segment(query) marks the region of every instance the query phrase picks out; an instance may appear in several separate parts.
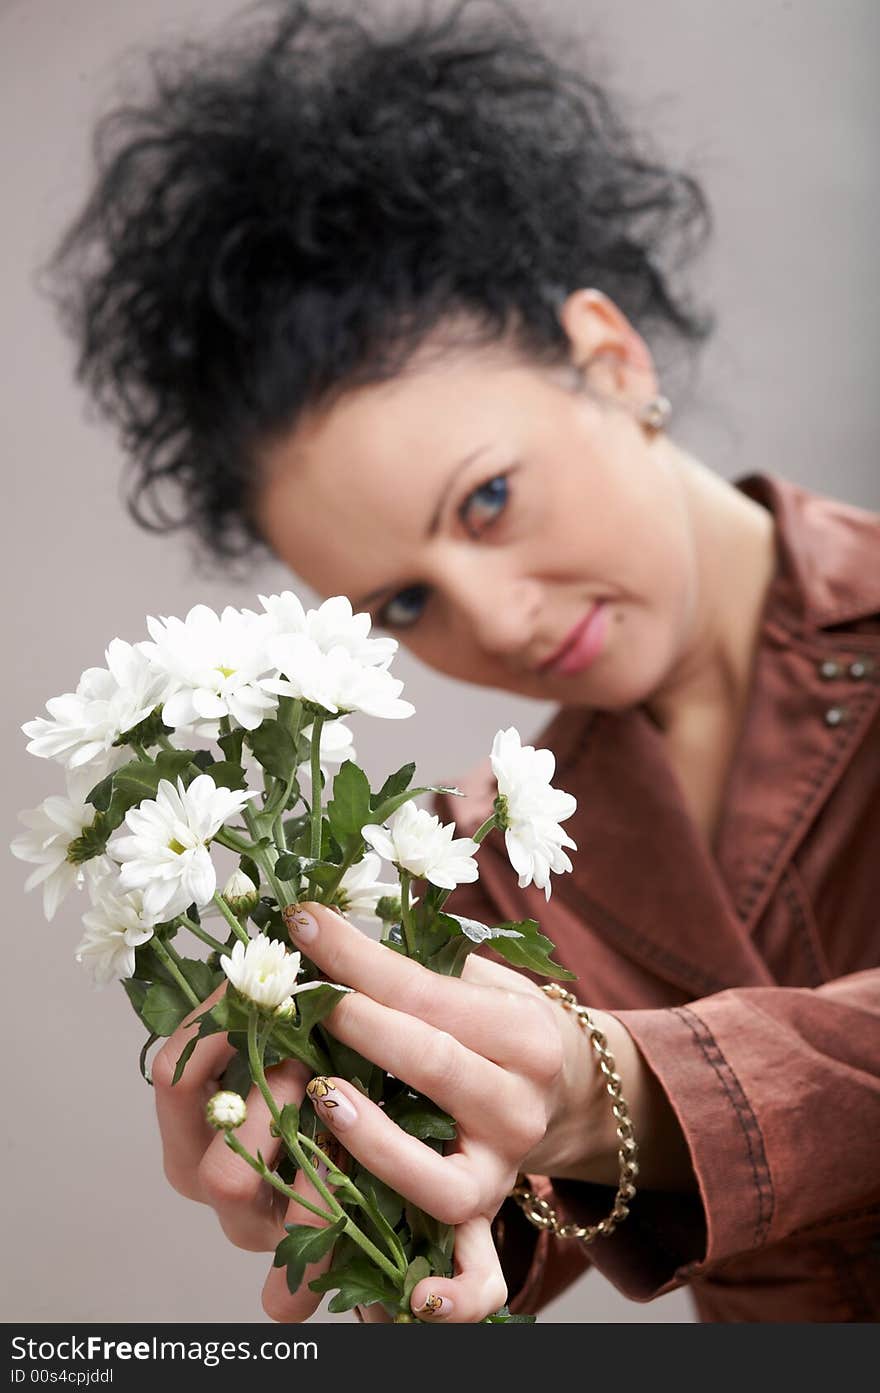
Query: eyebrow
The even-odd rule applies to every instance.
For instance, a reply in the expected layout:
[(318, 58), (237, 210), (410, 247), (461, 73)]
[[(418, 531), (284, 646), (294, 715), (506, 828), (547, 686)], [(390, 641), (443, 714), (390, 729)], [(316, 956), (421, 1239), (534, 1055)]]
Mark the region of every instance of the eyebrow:
[[(456, 479), (472, 462), (490, 447), (485, 443), (456, 463), (446, 481), (427, 528), (426, 537), (430, 538), (435, 535), (439, 527), (445, 501)], [(372, 591), (355, 602), (352, 607), (357, 611), (361, 610), (398, 587), (392, 584)]]

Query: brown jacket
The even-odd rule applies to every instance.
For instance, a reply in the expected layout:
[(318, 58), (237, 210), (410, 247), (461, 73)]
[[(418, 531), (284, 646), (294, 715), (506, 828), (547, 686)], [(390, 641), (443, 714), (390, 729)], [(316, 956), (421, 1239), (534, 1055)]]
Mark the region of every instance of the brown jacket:
[[(579, 976), (570, 986), (585, 1004), (614, 1012), (634, 1037), (671, 1101), (688, 1143), (700, 1193), (679, 1195), (640, 1190), (624, 1225), (590, 1247), (537, 1231), (508, 1199), (495, 1227), (514, 1310), (537, 1312), (593, 1263), (628, 1297), (641, 1302), (688, 1283), (702, 1321), (870, 1321), (880, 1316), (880, 576), (880, 517), (762, 475), (736, 485), (776, 517), (778, 568), (764, 612), (748, 710), (728, 780), (716, 853), (711, 855), (690, 818), (660, 735), (640, 707), (616, 714), (564, 708), (538, 739), (557, 755), (556, 784), (577, 796), (578, 811), (564, 824), (577, 843), (573, 873), (556, 877), (549, 905), (541, 892), (519, 890), (498, 838), (482, 848), (480, 883), (456, 890), (449, 909), (490, 923), (531, 914), (557, 946), (556, 958)], [(608, 1212), (613, 1191), (583, 1182), (531, 1177), (563, 1217), (591, 1223)], [(463, 833), (480, 824), (492, 804), (488, 766), (467, 782), (468, 801), (439, 801)]]

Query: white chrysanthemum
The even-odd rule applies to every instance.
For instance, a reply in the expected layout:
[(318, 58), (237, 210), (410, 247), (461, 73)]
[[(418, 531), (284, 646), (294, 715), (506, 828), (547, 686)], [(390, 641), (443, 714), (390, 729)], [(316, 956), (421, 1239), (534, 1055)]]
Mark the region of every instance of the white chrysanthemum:
[(166, 724), (175, 728), (193, 728), (209, 734), (220, 717), (231, 717), (248, 730), (254, 730), (278, 703), (261, 681), (271, 668), (264, 645), (269, 629), (264, 616), (227, 606), (219, 616), (205, 604), (192, 607), (183, 621), (176, 618), (148, 618), (147, 624), (153, 640), (140, 645), (155, 670), (165, 674), (168, 684), (162, 715)]
[(370, 638), (371, 616), (365, 612), (354, 614), (349, 598), (342, 596), (330, 597), (316, 609), (305, 611), (298, 597), (290, 590), (279, 595), (258, 597), (271, 620), (275, 634), (304, 634), (314, 640), (323, 653), (329, 653), (333, 647), (342, 646), (360, 663), (369, 666), (388, 664), (399, 646), (396, 640), (390, 637)]
[(142, 892), (117, 893), (119, 876), (103, 876), (95, 883), (92, 893), (94, 905), (82, 918), (85, 933), (76, 950), (76, 960), (90, 968), (96, 986), (101, 987), (113, 980), (125, 980), (132, 976), (135, 966), (135, 948), (151, 939), (156, 920), (145, 912)]
[(218, 1130), (234, 1130), (243, 1124), (247, 1116), (247, 1109), (245, 1101), (239, 1094), (231, 1091), (222, 1091), (213, 1095), (206, 1106), (206, 1119), (210, 1126)]
[(347, 915), (372, 923), (382, 924), (375, 912), (379, 899), (387, 896), (399, 898), (400, 888), (398, 883), (382, 883), (377, 878), (380, 873), (381, 858), (373, 852), (367, 852), (361, 860), (346, 871), (341, 880), (335, 899), (340, 910)]
[(352, 656), (348, 649), (340, 645), (325, 653), (315, 640), (304, 634), (288, 634), (269, 639), (267, 646), (270, 659), (282, 677), (265, 682), (267, 690), (305, 700), (323, 708), (332, 714), (358, 711), (381, 718), (403, 718), (413, 714), (414, 706), (398, 697), (404, 684), (382, 667), (367, 666)]
[(208, 773), (197, 776), (187, 789), (179, 777), (176, 787), (166, 779), (159, 782), (156, 799), (149, 799), (127, 812), (125, 819), (130, 835), (115, 834), (108, 843), (107, 852), (121, 864), (120, 885), (123, 890), (142, 889), (146, 913), (164, 921), (184, 911), (193, 901), (200, 908), (211, 900), (216, 888), (216, 872), (206, 845), (223, 824), (239, 812), (249, 800), (259, 796), (257, 792), (232, 790), (216, 786)]
[(106, 649), (107, 668), (90, 668), (83, 672), (75, 692), (52, 698), (46, 704), (51, 719), (40, 717), (23, 725), (22, 729), (30, 738), (27, 751), (40, 757), (55, 759), (70, 770), (88, 766), (94, 783), (132, 757), (125, 747), (113, 748), (115, 739), (147, 718), (162, 699), (166, 683), (164, 676), (152, 669), (145, 655), (134, 646), (116, 637)]
[(550, 873), (572, 871), (572, 864), (563, 847), (576, 849), (576, 843), (564, 832), (559, 823), (573, 814), (577, 806), (576, 800), (571, 794), (551, 787), (550, 782), (555, 771), (555, 759), (551, 751), (522, 745), (518, 731), (512, 727), (495, 734), (490, 758), (500, 797), (503, 801), (501, 816), (505, 826), (505, 840), (508, 857), (519, 878), (519, 886), (523, 888), (531, 883), (544, 890), (546, 899), (551, 898)]
[(442, 824), (436, 815), (407, 801), (390, 817), (386, 826), (368, 825), (362, 828), (362, 836), (382, 857), (417, 877), (424, 878), (440, 888), (453, 889), (457, 884), (473, 882), (478, 878), (478, 868), (473, 856), (479, 845), (470, 838), (454, 838), (455, 824)]
[(231, 953), (220, 958), (221, 964), (229, 980), (243, 996), (264, 1010), (274, 1010), (287, 1004), (289, 999), (300, 992), (324, 985), (321, 981), (300, 983), (296, 982), (301, 966), (301, 953), (289, 951), (282, 942), (271, 939), (264, 934), (258, 934), (246, 945), (240, 940), (236, 941)]
[(26, 892), (42, 883), (44, 915), (50, 922), (70, 888), (82, 886), (86, 877), (85, 867), (91, 863), (75, 864), (67, 860), (68, 847), (94, 820), (95, 808), (85, 802), (81, 778), (75, 781), (68, 779), (68, 794), (48, 796), (37, 808), (20, 812), (19, 819), (29, 829), (13, 839), (9, 848), (18, 859), (36, 864), (37, 869), (32, 872), (25, 883)]

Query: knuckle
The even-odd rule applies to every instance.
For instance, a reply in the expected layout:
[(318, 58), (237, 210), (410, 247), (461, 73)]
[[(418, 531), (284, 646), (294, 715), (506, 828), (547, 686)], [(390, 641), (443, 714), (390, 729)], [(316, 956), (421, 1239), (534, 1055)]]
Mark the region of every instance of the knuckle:
[(163, 1167), (165, 1178), (172, 1189), (186, 1199), (200, 1202), (203, 1197), (197, 1178), (192, 1172), (179, 1166), (170, 1158), (166, 1156), (163, 1162)]
[(448, 1032), (440, 1030), (432, 1030), (417, 1053), (417, 1071), (429, 1093), (432, 1086), (456, 1084), (460, 1074), (462, 1049), (458, 1041)]
[(512, 1140), (519, 1155), (525, 1156), (541, 1143), (546, 1134), (547, 1128), (546, 1116), (541, 1109), (522, 1111), (517, 1117), (512, 1127)]
[(291, 1311), (292, 1302), (288, 1293), (280, 1289), (270, 1281), (264, 1286), (261, 1298), (261, 1302), (264, 1313), (273, 1321), (280, 1323), (295, 1322), (296, 1318)]
[(474, 1178), (465, 1172), (458, 1172), (450, 1182), (441, 1200), (432, 1207), (435, 1216), (440, 1222), (456, 1226), (465, 1222), (476, 1215), (480, 1210), (478, 1187)]
[(179, 1085), (173, 1085), (173, 1078), (177, 1063), (178, 1054), (170, 1049), (168, 1042), (158, 1052), (154, 1058), (150, 1070), (150, 1074), (155, 1089), (163, 1092), (168, 1091), (173, 1087), (180, 1089), (186, 1076), (185, 1072)]
[(212, 1205), (233, 1205), (246, 1202), (253, 1198), (254, 1186), (251, 1178), (253, 1174), (245, 1164), (231, 1154), (218, 1157), (209, 1149), (198, 1166), (198, 1179), (202, 1192)]

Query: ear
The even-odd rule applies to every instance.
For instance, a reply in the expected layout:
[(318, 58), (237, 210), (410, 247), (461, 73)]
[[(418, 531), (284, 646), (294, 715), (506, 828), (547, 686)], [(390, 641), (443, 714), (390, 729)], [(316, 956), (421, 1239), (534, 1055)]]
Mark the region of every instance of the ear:
[(659, 389), (652, 357), (646, 343), (610, 298), (595, 288), (581, 288), (569, 294), (559, 310), (559, 318), (569, 340), (571, 361), (593, 388), (604, 395), (610, 395), (634, 404), (656, 395)]

